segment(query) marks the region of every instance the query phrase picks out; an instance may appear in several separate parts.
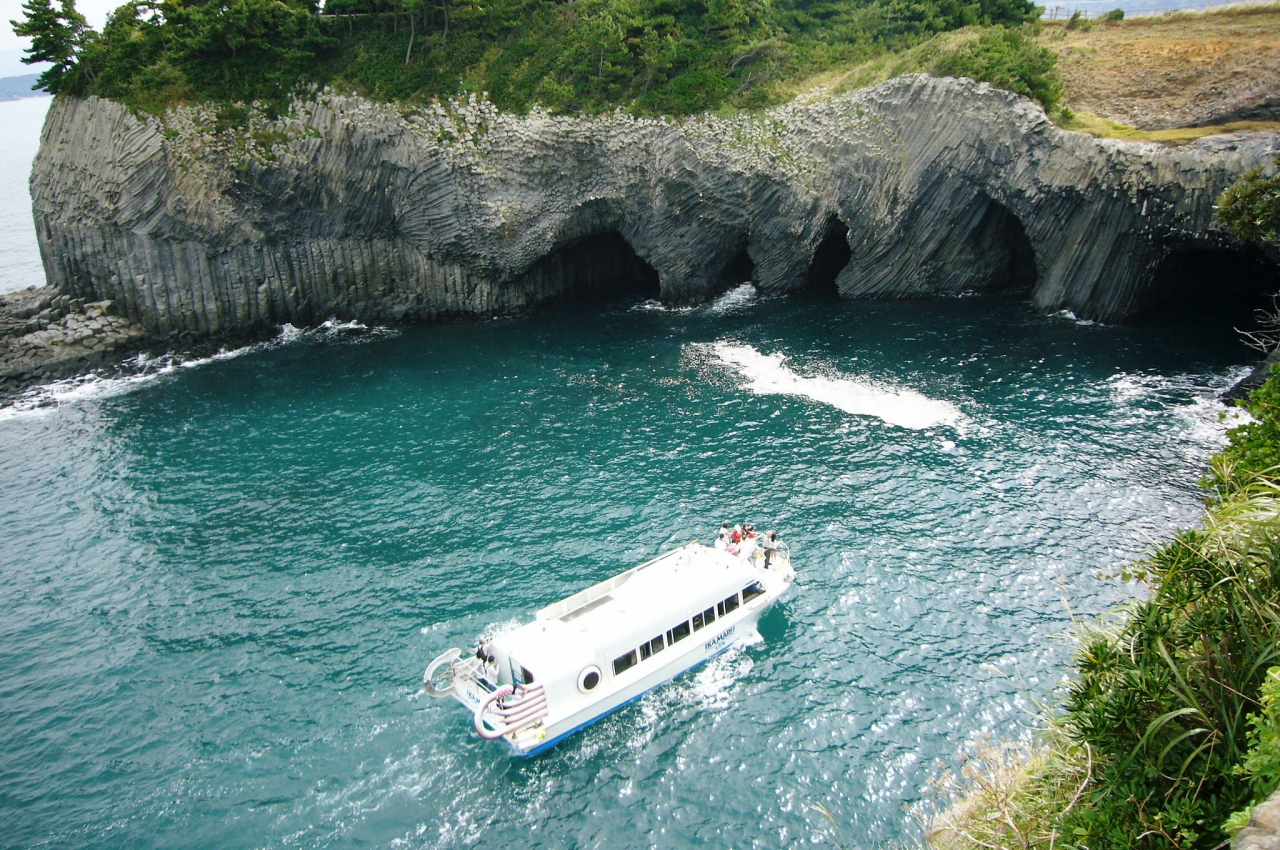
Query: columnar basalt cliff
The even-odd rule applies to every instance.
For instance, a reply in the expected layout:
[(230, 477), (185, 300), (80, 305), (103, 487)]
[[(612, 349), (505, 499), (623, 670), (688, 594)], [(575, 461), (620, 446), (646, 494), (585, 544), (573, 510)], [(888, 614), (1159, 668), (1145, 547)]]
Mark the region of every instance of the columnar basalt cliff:
[(813, 98), (757, 115), (672, 121), (613, 115), (591, 118), (502, 115), (482, 101), (412, 109), (327, 93), (297, 103), (288, 117), (226, 129), (202, 108), (183, 108), (154, 120), (107, 101), (60, 98), (50, 111), (31, 183), (38, 234), (50, 283), (71, 297), (113, 301), (126, 316), (158, 334), (233, 332), (264, 324), (327, 318), (414, 319), (518, 309), (574, 293), (620, 287), (670, 300), (704, 300), (737, 279), (750, 279), (769, 294), (832, 283), (846, 297), (901, 297), (1006, 290), (1026, 291), (1045, 310), (1070, 309), (1080, 316), (1121, 321), (1167, 299), (1208, 297), (1168, 275), (1196, 252), (1229, 252), (1269, 265), (1211, 225), (1215, 196), (1249, 168), (1270, 163), (1280, 145), (1274, 134), (1212, 139), (1181, 148), (1098, 140), (1058, 130), (1030, 101), (971, 81), (912, 76), (839, 97)]

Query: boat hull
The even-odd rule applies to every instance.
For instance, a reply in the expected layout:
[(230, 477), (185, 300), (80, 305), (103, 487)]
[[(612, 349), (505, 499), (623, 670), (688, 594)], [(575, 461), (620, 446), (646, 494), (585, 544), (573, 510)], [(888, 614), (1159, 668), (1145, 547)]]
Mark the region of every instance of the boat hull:
[[(614, 703), (595, 712), (582, 712), (575, 716), (553, 724), (545, 730), (546, 739), (529, 749), (524, 749), (514, 741), (508, 740), (514, 755), (521, 757), (530, 757), (544, 752), (576, 733), (587, 728), (634, 703), (653, 690), (704, 664), (742, 642), (745, 638), (754, 633), (755, 627), (767, 606), (754, 614), (750, 619), (729, 627), (704, 645), (710, 649), (693, 657), (690, 663), (680, 665), (678, 669), (659, 669), (622, 691), (607, 702)], [(674, 661), (669, 667), (676, 668)]]

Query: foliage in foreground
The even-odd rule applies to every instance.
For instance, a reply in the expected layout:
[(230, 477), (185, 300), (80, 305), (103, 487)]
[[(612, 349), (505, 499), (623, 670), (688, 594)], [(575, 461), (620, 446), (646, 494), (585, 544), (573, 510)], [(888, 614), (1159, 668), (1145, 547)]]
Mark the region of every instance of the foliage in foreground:
[[(1181, 533), (1131, 570), (1129, 576), (1148, 583), (1150, 597), (1134, 605), (1118, 629), (1087, 634), (1075, 659), (1076, 675), (1061, 710), (1051, 720), (1043, 751), (1032, 751), (1011, 769), (997, 765), (951, 789), (960, 802), (934, 820), (929, 841), (939, 847), (1219, 848), (1228, 829), (1242, 827), (1249, 807), (1280, 786), (1280, 469), (1280, 370), (1273, 374), (1247, 405), (1257, 421), (1231, 430), (1228, 445), (1214, 460), (1214, 495), (1201, 529)], [(1000, 773), (1012, 778), (999, 794), (990, 792)]]
[[(1280, 787), (1280, 666), (1269, 671), (1262, 687), (1260, 699), (1261, 711), (1248, 716), (1250, 749), (1245, 759), (1235, 772), (1249, 784), (1255, 804), (1263, 800)], [(1224, 825), (1227, 832), (1233, 834), (1247, 826), (1253, 805), (1234, 814)]]
[(972, 26), (999, 27), (967, 54), (955, 58), (953, 72), (989, 81), (1053, 103), (1052, 54), (1036, 46), (1016, 29), (1035, 20), (1037, 11), (1031, 0), (577, 0), (327, 0), (323, 18), (314, 0), (131, 0), (113, 12), (101, 34), (87, 28), (70, 0), (28, 0), (16, 29), (37, 39), (32, 58), (56, 63), (40, 80), (48, 91), (101, 95), (153, 112), (175, 103), (208, 100), (224, 102), (281, 101), (304, 86), (331, 84), (384, 100), (427, 101), (467, 92), (486, 92), (501, 109), (522, 111), (537, 103), (557, 112), (597, 112), (621, 106), (643, 114), (687, 114), (723, 106), (743, 108), (765, 105), (788, 95), (784, 83), (919, 44), (935, 34)]
[(1018, 743), (982, 741), (965, 757), (959, 772), (946, 771), (931, 782), (931, 789), (944, 800), (955, 800), (954, 804), (925, 820), (927, 842), (937, 848), (997, 847), (1063, 847), (1057, 824), (1059, 814), (1076, 806), (1088, 783), (1092, 766), (1087, 751), (1049, 732), (1040, 743), (1030, 748)]
[[(1280, 246), (1280, 172), (1268, 179), (1261, 168), (1254, 168), (1221, 196), (1215, 211), (1216, 220), (1240, 240), (1264, 242)], [(1276, 165), (1280, 170), (1280, 157), (1276, 157)]]
[(1221, 825), (1235, 811), (1252, 802), (1252, 791), (1235, 775), (1248, 750), (1247, 715), (1259, 708), (1258, 696), (1266, 670), (1280, 662), (1280, 578), (1280, 488), (1254, 484), (1215, 509), (1216, 527), (1185, 532), (1157, 550), (1140, 568), (1153, 590), (1150, 598), (1135, 605), (1119, 635), (1100, 635), (1083, 646), (1076, 659), (1078, 678), (1072, 683), (1060, 725), (1075, 743), (1089, 746), (1098, 760), (1085, 801), (1059, 819), (1062, 833), (1078, 846), (1120, 848), (1214, 848), (1223, 840)]
[(1280, 375), (1273, 366), (1272, 376), (1250, 395), (1246, 408), (1253, 417), (1251, 421), (1232, 429), (1228, 445), (1214, 458), (1208, 482), (1219, 495), (1226, 496), (1259, 478), (1280, 478)]

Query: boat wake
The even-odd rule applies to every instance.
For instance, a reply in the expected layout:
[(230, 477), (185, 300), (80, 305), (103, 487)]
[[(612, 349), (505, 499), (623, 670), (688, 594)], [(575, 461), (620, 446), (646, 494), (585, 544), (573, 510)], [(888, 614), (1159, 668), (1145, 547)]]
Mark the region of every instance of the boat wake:
[(878, 418), (888, 424), (915, 430), (920, 430), (938, 426), (959, 427), (965, 417), (957, 407), (949, 402), (930, 398), (914, 390), (896, 388), (857, 378), (829, 376), (805, 377), (787, 367), (784, 356), (780, 354), (767, 355), (750, 346), (732, 342), (719, 342), (710, 346), (711, 353), (722, 363), (736, 370), (748, 380), (746, 387), (756, 395), (790, 395), (829, 405), (850, 414)]
[(316, 327), (301, 329), (286, 322), (275, 339), (230, 349), (222, 349), (208, 356), (187, 356), (176, 353), (157, 355), (143, 353), (124, 360), (113, 375), (96, 372), (56, 381), (30, 388), (0, 409), (0, 422), (49, 414), (63, 406), (124, 395), (180, 372), (306, 340), (319, 342), (340, 341), (360, 341), (395, 333), (394, 329), (377, 327), (371, 329), (357, 321), (343, 322), (331, 319)]

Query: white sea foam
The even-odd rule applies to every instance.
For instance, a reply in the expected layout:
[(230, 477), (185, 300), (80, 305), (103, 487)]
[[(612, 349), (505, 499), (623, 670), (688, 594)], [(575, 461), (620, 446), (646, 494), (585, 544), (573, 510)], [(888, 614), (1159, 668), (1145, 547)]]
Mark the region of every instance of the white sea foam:
[(696, 308), (689, 306), (677, 306), (667, 305), (656, 299), (650, 299), (633, 306), (629, 309), (633, 312), (687, 313), (691, 312)]
[(1081, 326), (1092, 326), (1097, 324), (1094, 320), (1082, 319), (1078, 318), (1074, 312), (1068, 309), (1064, 309), (1052, 314), (1055, 317), (1065, 319)]
[(1164, 410), (1172, 410), (1181, 424), (1178, 432), (1194, 458), (1201, 459), (1204, 453), (1216, 451), (1226, 442), (1226, 432), (1231, 428), (1253, 420), (1244, 408), (1223, 405), (1219, 395), (1249, 373), (1249, 367), (1241, 367), (1206, 382), (1201, 375), (1163, 375), (1118, 373), (1107, 380), (1111, 404), (1126, 411), (1135, 421), (1158, 414)]
[(300, 329), (288, 323), (284, 324), (275, 339), (232, 349), (223, 349), (205, 357), (187, 357), (177, 354), (154, 356), (143, 353), (122, 362), (124, 375), (86, 374), (30, 388), (5, 407), (0, 407), (0, 422), (50, 414), (61, 406), (124, 395), (182, 370), (192, 369), (310, 338), (323, 340), (346, 339), (355, 334), (379, 336), (395, 332), (384, 328), (371, 329), (358, 322), (341, 322), (331, 319), (313, 329)]
[(734, 287), (717, 298), (706, 308), (707, 312), (715, 314), (729, 313), (746, 308), (758, 300), (758, 291), (752, 283), (748, 282)]
[(854, 415), (876, 417), (889, 424), (916, 430), (943, 425), (957, 427), (965, 418), (960, 410), (949, 402), (930, 398), (916, 391), (885, 386), (866, 380), (842, 376), (803, 377), (786, 366), (784, 356), (780, 354), (765, 355), (751, 346), (720, 341), (711, 346), (711, 351), (721, 362), (734, 368), (748, 379), (747, 388), (758, 395), (787, 395), (805, 398), (831, 406)]
[(255, 344), (231, 350), (221, 350), (211, 356), (196, 358), (183, 358), (177, 355), (149, 356), (143, 353), (125, 361), (123, 367), (133, 373), (120, 376), (106, 376), (95, 373), (73, 377), (30, 388), (9, 405), (0, 409), (0, 421), (46, 415), (65, 405), (109, 398), (125, 394), (155, 382), (182, 369), (189, 369), (240, 356), (261, 347)]

